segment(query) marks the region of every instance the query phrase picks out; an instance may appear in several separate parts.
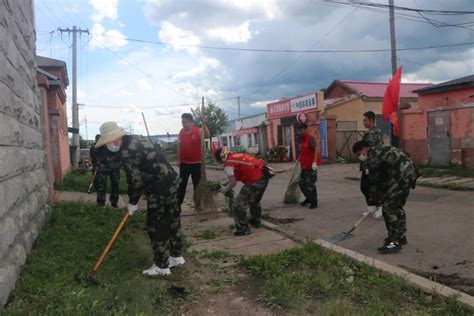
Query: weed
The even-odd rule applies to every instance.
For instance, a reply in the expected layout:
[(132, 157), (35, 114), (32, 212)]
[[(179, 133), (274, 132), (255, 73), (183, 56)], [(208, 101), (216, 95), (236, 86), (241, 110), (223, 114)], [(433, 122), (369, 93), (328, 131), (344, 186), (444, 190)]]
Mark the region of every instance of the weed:
[(196, 257), (199, 259), (206, 259), (224, 261), (235, 257), (234, 255), (230, 254), (231, 253), (225, 250), (221, 250), (209, 252), (208, 250), (203, 250), (201, 251), (196, 253)]
[(195, 238), (207, 240), (211, 240), (216, 238), (219, 234), (215, 231), (209, 229), (205, 229), (205, 230), (200, 231), (194, 235)]
[(454, 176), (459, 177), (474, 178), (474, 168), (471, 168), (463, 166), (458, 166), (453, 165), (444, 167), (439, 167), (419, 166), (419, 170), (422, 176), (427, 178), (432, 177), (439, 177)]
[[(61, 191), (87, 192), (88, 189), (93, 177), (92, 172), (86, 172), (82, 171), (73, 171), (67, 174), (64, 178), (63, 182), (55, 184), (55, 189)], [(121, 172), (120, 177), (120, 181), (119, 190), (120, 194), (127, 194), (127, 186), (125, 173)], [(110, 193), (110, 187), (111, 189), (110, 178), (107, 183), (107, 193)]]

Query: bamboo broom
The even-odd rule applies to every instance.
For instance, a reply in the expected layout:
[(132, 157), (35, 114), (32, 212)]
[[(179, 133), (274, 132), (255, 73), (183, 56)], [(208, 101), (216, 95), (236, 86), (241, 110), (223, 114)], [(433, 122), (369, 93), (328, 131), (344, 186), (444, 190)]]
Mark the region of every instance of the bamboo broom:
[[(205, 137), (204, 122), (202, 122), (201, 135), (201, 178), (196, 189), (195, 188), (194, 195), (195, 208), (198, 212), (205, 211), (217, 211), (217, 207), (215, 202), (213, 193), (209, 190), (206, 171), (205, 158)], [(204, 115), (204, 97), (202, 97), (201, 115), (205, 116)]]

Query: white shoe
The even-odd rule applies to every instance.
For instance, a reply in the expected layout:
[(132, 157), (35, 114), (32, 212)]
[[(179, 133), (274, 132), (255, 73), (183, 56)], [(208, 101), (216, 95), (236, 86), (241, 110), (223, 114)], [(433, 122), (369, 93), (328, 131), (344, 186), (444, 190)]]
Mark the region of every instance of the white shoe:
[(383, 218), (382, 207), (378, 207), (376, 211), (372, 213), (373, 217), (376, 219), (381, 219)]
[(179, 265), (183, 265), (185, 263), (185, 259), (182, 256), (178, 257), (174, 257), (170, 256), (169, 259), (169, 268), (174, 267)]
[(143, 271), (142, 273), (145, 275), (153, 276), (158, 275), (170, 275), (171, 273), (171, 272), (168, 266), (168, 268), (159, 268), (154, 264), (148, 269)]

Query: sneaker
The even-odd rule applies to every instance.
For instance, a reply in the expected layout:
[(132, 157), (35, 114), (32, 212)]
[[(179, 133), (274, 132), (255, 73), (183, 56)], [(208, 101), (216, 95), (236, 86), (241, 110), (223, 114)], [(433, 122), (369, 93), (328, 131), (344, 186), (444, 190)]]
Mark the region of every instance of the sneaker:
[[(402, 245), (407, 245), (408, 241), (407, 243), (407, 239), (406, 236), (402, 236), (399, 240), (399, 243)], [(387, 243), (389, 239), (387, 238), (389, 237), (385, 238), (385, 243)]]
[(307, 206), (305, 205), (310, 204), (310, 202), (306, 199), (299, 204), (302, 206)]
[(254, 218), (249, 219), (249, 224), (256, 228), (260, 228), (261, 226), (261, 221)]
[(168, 268), (160, 268), (154, 264), (148, 269), (143, 271), (142, 273), (145, 275), (151, 276), (162, 275), (170, 275), (171, 273), (171, 272), (168, 266)]
[(249, 227), (247, 227), (241, 230), (238, 230), (234, 232), (234, 236), (241, 236), (250, 235), (251, 233), (251, 231)]
[(185, 262), (184, 258), (182, 256), (176, 257), (174, 257), (170, 256), (168, 261), (169, 263), (169, 268), (171, 268), (176, 266), (183, 265)]
[(318, 205), (317, 200), (316, 202), (312, 202), (309, 207), (309, 209), (314, 209), (318, 207)]
[(389, 241), (391, 242), (386, 242), (383, 246), (378, 248), (378, 251), (382, 254), (390, 254), (398, 252), (402, 249), (402, 245), (399, 243), (395, 243), (397, 242)]

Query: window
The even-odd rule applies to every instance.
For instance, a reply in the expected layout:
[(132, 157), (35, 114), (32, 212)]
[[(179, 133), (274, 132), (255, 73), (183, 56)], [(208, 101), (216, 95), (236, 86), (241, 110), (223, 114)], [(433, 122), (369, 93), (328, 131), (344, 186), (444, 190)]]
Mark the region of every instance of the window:
[(235, 142), (235, 147), (237, 147), (241, 146), (241, 143), (240, 136), (235, 136), (234, 140)]
[(223, 136), (225, 137), (221, 137), (222, 146), (228, 146), (227, 136)]
[(257, 133), (253, 134), (252, 135), (254, 140), (253, 143), (256, 147), (258, 144), (258, 142)]

